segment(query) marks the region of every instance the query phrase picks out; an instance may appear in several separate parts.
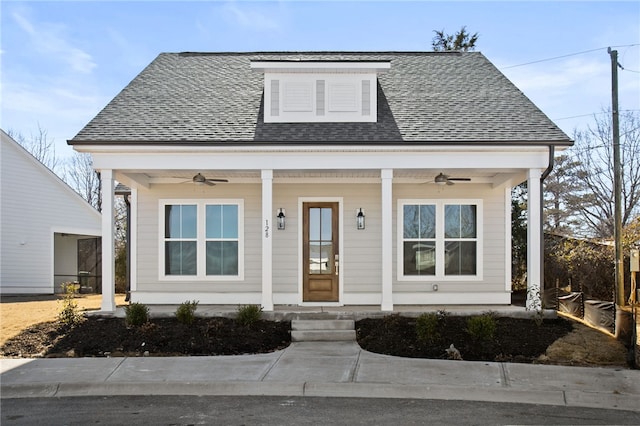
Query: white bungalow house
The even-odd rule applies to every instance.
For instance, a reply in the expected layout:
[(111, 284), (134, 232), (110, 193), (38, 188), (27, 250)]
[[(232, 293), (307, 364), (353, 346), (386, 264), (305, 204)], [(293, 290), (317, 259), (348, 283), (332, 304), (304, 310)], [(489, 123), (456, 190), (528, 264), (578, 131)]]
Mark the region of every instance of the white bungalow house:
[[(529, 186), (529, 307), (538, 307), (540, 282), (540, 196), (542, 175), (549, 170), (554, 151), (570, 146), (573, 142), (479, 52), (311, 52), (269, 53), (162, 53), (69, 142), (79, 152), (89, 152), (103, 179), (103, 212), (112, 211), (114, 181), (131, 187), (131, 301), (149, 304), (176, 304), (195, 299), (202, 304), (261, 304), (266, 312), (276, 305), (378, 305), (382, 311), (392, 311), (396, 305), (511, 304), (511, 188), (526, 180)], [(113, 239), (103, 238), (103, 310), (113, 310)], [(103, 213), (103, 235), (113, 235), (113, 217)]]
[(55, 174), (41, 163), (7, 134), (0, 129), (0, 293), (4, 295), (13, 294), (52, 294), (60, 291), (62, 282), (77, 281), (79, 276), (86, 275), (87, 285), (92, 287), (91, 291), (99, 290), (101, 270), (99, 254), (102, 216)]

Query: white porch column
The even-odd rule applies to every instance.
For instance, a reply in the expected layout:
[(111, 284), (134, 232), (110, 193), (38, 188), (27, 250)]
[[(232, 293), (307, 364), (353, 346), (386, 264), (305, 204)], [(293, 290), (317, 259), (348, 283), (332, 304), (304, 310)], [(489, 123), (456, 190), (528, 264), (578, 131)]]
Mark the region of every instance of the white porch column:
[(530, 169), (528, 173), (527, 186), (528, 186), (527, 229), (527, 291), (526, 310), (542, 310), (541, 287), (541, 261), (540, 256), (542, 244), (541, 237), (541, 227), (542, 223), (541, 212), (541, 184), (540, 180), (542, 171), (539, 169)]
[(393, 169), (381, 169), (381, 227), (382, 257), (381, 261), (382, 267), (381, 275), (382, 279), (382, 289), (381, 311), (393, 311), (393, 294), (392, 290), (393, 276), (393, 261), (392, 238), (392, 222), (393, 216), (392, 189)]
[(101, 184), (102, 231), (102, 294), (101, 311), (114, 312), (116, 307), (115, 304), (115, 276), (114, 233), (114, 191), (115, 187), (112, 170), (100, 170)]
[(262, 307), (264, 311), (273, 311), (274, 307), (273, 302), (272, 263), (272, 235), (274, 228), (272, 221), (273, 189), (273, 170), (262, 170), (261, 174), (262, 180), (262, 252)]

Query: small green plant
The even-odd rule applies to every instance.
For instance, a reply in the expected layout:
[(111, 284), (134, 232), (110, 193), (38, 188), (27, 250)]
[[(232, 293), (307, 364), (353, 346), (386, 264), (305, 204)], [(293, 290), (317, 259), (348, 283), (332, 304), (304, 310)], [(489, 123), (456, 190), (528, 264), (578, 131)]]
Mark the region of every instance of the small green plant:
[(190, 325), (194, 323), (195, 317), (195, 312), (197, 308), (199, 301), (193, 300), (195, 301), (187, 301), (182, 303), (177, 309), (175, 313), (177, 321), (183, 324)]
[(238, 307), (237, 312), (236, 321), (240, 324), (244, 326), (250, 326), (254, 324), (261, 319), (262, 312), (262, 308), (258, 305), (242, 305)]
[(489, 313), (478, 316), (473, 316), (468, 319), (466, 331), (475, 339), (479, 341), (487, 341), (494, 338), (497, 326), (495, 315)]
[(425, 343), (432, 343), (437, 340), (440, 336), (438, 330), (439, 316), (435, 313), (423, 313), (417, 317), (416, 322), (416, 333), (418, 341)]
[(132, 326), (139, 326), (144, 324), (149, 321), (149, 309), (145, 304), (135, 302), (131, 303), (125, 307), (125, 321), (127, 325)]
[(78, 306), (75, 300), (75, 294), (79, 286), (71, 282), (61, 284), (64, 292), (64, 297), (62, 301), (62, 306), (58, 313), (58, 320), (62, 323), (68, 326), (74, 326), (79, 324), (84, 319), (83, 314), (78, 311)]

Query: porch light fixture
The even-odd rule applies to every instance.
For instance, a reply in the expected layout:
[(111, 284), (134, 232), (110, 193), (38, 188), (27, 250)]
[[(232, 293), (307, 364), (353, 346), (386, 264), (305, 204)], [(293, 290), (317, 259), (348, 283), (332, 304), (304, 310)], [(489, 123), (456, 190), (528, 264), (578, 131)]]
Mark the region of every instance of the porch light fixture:
[(286, 223), (285, 222), (285, 209), (281, 208), (279, 208), (276, 216), (277, 220), (277, 229), (280, 230), (285, 230)]
[(365, 215), (362, 210), (362, 208), (359, 208), (359, 210), (357, 210), (356, 218), (356, 222), (357, 230), (364, 230), (365, 228)]

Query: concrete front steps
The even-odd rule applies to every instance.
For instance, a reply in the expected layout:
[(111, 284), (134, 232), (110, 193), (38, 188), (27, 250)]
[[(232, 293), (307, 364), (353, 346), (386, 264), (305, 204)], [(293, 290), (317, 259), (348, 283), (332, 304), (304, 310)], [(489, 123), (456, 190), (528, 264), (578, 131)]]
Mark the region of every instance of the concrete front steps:
[(335, 341), (356, 341), (355, 320), (331, 320), (323, 319), (321, 320), (292, 320), (291, 325), (292, 329), (291, 334), (292, 342), (297, 342), (320, 341), (324, 342)]

